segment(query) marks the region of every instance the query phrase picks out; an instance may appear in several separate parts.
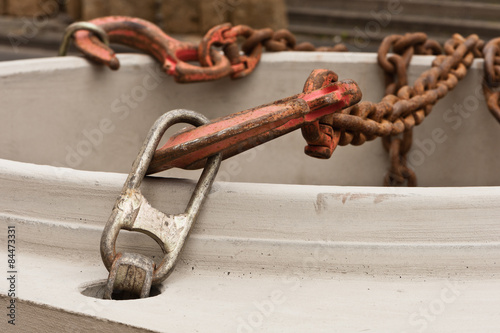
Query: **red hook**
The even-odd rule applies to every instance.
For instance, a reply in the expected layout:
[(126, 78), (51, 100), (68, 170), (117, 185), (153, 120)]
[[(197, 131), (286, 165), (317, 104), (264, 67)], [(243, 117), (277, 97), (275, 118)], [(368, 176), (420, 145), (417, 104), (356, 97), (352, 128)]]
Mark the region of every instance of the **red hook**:
[[(192, 43), (179, 41), (167, 35), (157, 26), (147, 21), (141, 19), (121, 16), (109, 16), (95, 19), (89, 22), (101, 27), (107, 34), (110, 41), (143, 50), (152, 55), (161, 62), (166, 73), (173, 76), (177, 82), (193, 82), (214, 80), (233, 74), (233, 69), (228, 59), (211, 47), (208, 52), (212, 65), (203, 67), (189, 64), (188, 61), (198, 61), (198, 46)], [(115, 71), (120, 65), (113, 50), (104, 44), (99, 38), (88, 31), (83, 30), (75, 32), (75, 46), (92, 60), (106, 65)]]

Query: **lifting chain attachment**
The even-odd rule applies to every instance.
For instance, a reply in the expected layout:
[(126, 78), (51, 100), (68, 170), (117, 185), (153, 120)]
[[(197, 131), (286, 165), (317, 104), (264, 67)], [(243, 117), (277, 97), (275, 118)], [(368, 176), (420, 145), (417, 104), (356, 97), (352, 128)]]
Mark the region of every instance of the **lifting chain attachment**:
[[(384, 148), (389, 152), (391, 165), (388, 173), (385, 177), (384, 184), (390, 186), (406, 184), (410, 186), (417, 186), (416, 175), (407, 163), (407, 155), (411, 148), (413, 127), (421, 123), (432, 110), (433, 105), (457, 85), (458, 81), (464, 78), (474, 59), (484, 57), (485, 76), (483, 90), (489, 110), (500, 123), (500, 38), (495, 38), (486, 44), (474, 34), (465, 38), (456, 33), (442, 46), (437, 42), (427, 38), (426, 33), (408, 33), (404, 35), (390, 35), (383, 40), (378, 50), (378, 62), (385, 74), (385, 96), (379, 103), (363, 102), (336, 112), (330, 112), (312, 122), (306, 122), (301, 126), (303, 135), (308, 143), (305, 153), (316, 158), (329, 158), (337, 145), (359, 145), (382, 136)], [(344, 45), (339, 44), (331, 48), (316, 48), (310, 43), (297, 44), (294, 36), (288, 30), (254, 29), (244, 25), (233, 26), (228, 23), (216, 26), (205, 35), (199, 45), (173, 39), (152, 23), (140, 19), (120, 16), (111, 16), (92, 20), (88, 26), (75, 24), (69, 27), (63, 45), (67, 45), (70, 36), (74, 35), (75, 45), (88, 57), (113, 69), (119, 69), (119, 62), (114, 53), (107, 45), (105, 35), (113, 42), (124, 44), (148, 52), (161, 62), (166, 73), (173, 75), (177, 82), (192, 82), (214, 80), (227, 76), (234, 78), (244, 77), (254, 70), (259, 61), (264, 48), (268, 51), (348, 51)], [(169, 148), (165, 146), (158, 150), (148, 172), (152, 173), (174, 166), (189, 168), (198, 168), (204, 165), (204, 161), (197, 158), (186, 159), (179, 163), (165, 157)], [(420, 75), (411, 87), (408, 82), (407, 70), (413, 55), (436, 55), (431, 68)], [(306, 83), (304, 94), (336, 81), (336, 77), (317, 76)], [(239, 149), (223, 151), (224, 157), (234, 155)], [(244, 40), (240, 47), (237, 39)], [(221, 47), (223, 52), (217, 51), (216, 47)], [(199, 66), (187, 62), (198, 62)], [(249, 147), (256, 145), (245, 143)], [(258, 135), (255, 139), (262, 140)], [(68, 48), (61, 46), (61, 50)]]
[[(174, 124), (184, 122), (197, 126), (205, 125), (209, 120), (202, 115), (191, 111), (183, 110), (174, 110), (165, 114), (156, 121), (150, 131), (126, 181), (103, 232), (100, 245), (102, 259), (109, 272), (108, 282), (105, 289), (104, 298), (111, 299), (113, 291), (121, 291), (136, 297), (144, 298), (148, 296), (152, 285), (161, 283), (171, 273), (190, 230), (197, 217), (214, 180), (221, 162), (221, 154), (216, 154), (208, 158), (207, 162), (184, 213), (175, 215), (167, 215), (157, 210), (150, 205), (142, 194), (139, 188), (149, 166), (159, 142), (165, 131)], [(145, 233), (154, 239), (160, 246), (164, 254), (161, 263), (155, 264), (152, 259), (142, 255), (133, 253), (117, 253), (115, 247), (118, 234), (121, 229)]]
[[(332, 127), (341, 130), (339, 146), (350, 144), (357, 145), (383, 136), (383, 143), (390, 156), (391, 165), (384, 181), (385, 185), (400, 185), (405, 183), (410, 186), (416, 186), (416, 176), (407, 164), (406, 155), (411, 147), (413, 127), (421, 123), (432, 110), (434, 104), (456, 86), (459, 80), (464, 78), (475, 57), (482, 57), (484, 43), (476, 34), (465, 38), (456, 34), (444, 44), (444, 53), (437, 42), (429, 40), (423, 32), (403, 35), (392, 35), (385, 38), (380, 46), (378, 54), (378, 62), (385, 72), (386, 78), (386, 96), (378, 103), (362, 102), (333, 116)], [(487, 77), (493, 78), (485, 82), (485, 92), (490, 110), (500, 122), (499, 93), (491, 92), (492, 82), (500, 82), (500, 58), (498, 48), (498, 38), (487, 44), (491, 45), (489, 54), (484, 46), (485, 58)], [(437, 54), (430, 69), (425, 71), (417, 78), (412, 86), (408, 85), (407, 69), (413, 54)], [(388, 54), (392, 47), (393, 55)]]
[[(133, 297), (148, 297), (152, 285), (161, 283), (171, 273), (190, 230), (197, 216), (213, 182), (222, 160), (297, 129), (304, 125), (316, 122), (323, 117), (353, 105), (361, 100), (361, 93), (356, 83), (350, 80), (336, 82), (337, 74), (327, 70), (314, 70), (307, 81), (323, 82), (316, 89), (307, 83), (303, 93), (269, 104), (230, 115), (210, 122), (202, 115), (191, 111), (177, 110), (168, 112), (157, 120), (150, 131), (126, 181), (103, 232), (100, 246), (102, 259), (110, 275), (103, 296), (110, 300), (114, 291), (121, 291)], [(146, 173), (162, 171), (170, 167), (182, 167), (186, 168), (205, 167), (184, 214), (167, 215), (157, 210), (150, 205), (142, 194), (139, 188)], [(115, 248), (118, 235), (121, 229), (145, 233), (154, 239), (160, 246), (164, 254), (162, 261), (158, 264), (146, 256), (134, 253), (117, 253)], [(199, 127), (182, 131), (173, 137), (160, 149), (156, 149), (165, 131), (172, 125), (181, 122), (186, 122)]]
[[(294, 36), (289, 30), (282, 29), (275, 32), (271, 29), (253, 29), (244, 25), (233, 26), (228, 23), (216, 26), (207, 33), (199, 45), (193, 43), (180, 41), (169, 36), (153, 23), (137, 18), (121, 16), (109, 16), (92, 20), (85, 24), (99, 28), (99, 32), (82, 24), (80, 29), (89, 31), (77, 31), (80, 23), (69, 26), (66, 35), (74, 35), (74, 41), (77, 48), (89, 58), (94, 61), (103, 64), (115, 70), (119, 68), (120, 64), (114, 52), (107, 44), (101, 36), (101, 31), (105, 32), (111, 42), (125, 45), (142, 50), (150, 54), (158, 60), (167, 74), (172, 75), (177, 82), (194, 82), (215, 80), (228, 76), (232, 78), (238, 78), (246, 76), (254, 70), (260, 60), (261, 55), (264, 47), (268, 51), (283, 51), (287, 50), (308, 51), (348, 51), (343, 44), (339, 44), (334, 47), (324, 47), (316, 48), (310, 43), (297, 44)], [(238, 36), (246, 39), (241, 48), (241, 53), (237, 41)], [(223, 46), (224, 55), (217, 51), (213, 46)], [(197, 62), (201, 65), (194, 65), (188, 62)], [(96, 38), (93, 34), (97, 34), (101, 38)]]
[[(307, 82), (303, 92), (274, 102), (216, 119), (205, 125), (178, 133), (170, 138), (165, 145), (157, 150), (147, 172), (154, 173), (174, 167), (189, 169), (197, 169), (204, 166), (206, 158), (217, 153), (221, 153), (224, 159), (240, 153), (300, 128), (311, 126), (306, 137), (306, 141), (311, 142), (310, 137), (323, 134), (318, 132), (313, 134), (314, 129), (319, 130), (317, 124), (320, 119), (339, 112), (361, 101), (361, 92), (357, 84), (351, 80), (332, 82), (332, 76), (336, 79), (337, 75), (329, 70), (315, 70), (309, 75), (308, 82), (316, 80), (323, 83), (313, 90)], [(323, 143), (333, 151), (338, 141), (330, 129), (329, 140)]]

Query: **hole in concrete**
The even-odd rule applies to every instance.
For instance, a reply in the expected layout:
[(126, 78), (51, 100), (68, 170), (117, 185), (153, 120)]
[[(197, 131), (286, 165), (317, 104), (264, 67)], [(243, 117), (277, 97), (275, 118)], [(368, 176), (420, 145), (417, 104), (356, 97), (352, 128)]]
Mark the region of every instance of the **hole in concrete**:
[[(86, 283), (80, 287), (80, 293), (85, 296), (99, 299), (103, 299), (106, 283), (107, 285), (107, 280), (101, 280), (93, 282)], [(134, 295), (131, 295), (126, 292), (117, 291), (112, 294), (112, 300), (129, 300), (140, 299)], [(149, 297), (154, 297), (160, 295), (162, 291), (161, 285), (153, 285), (151, 289)]]

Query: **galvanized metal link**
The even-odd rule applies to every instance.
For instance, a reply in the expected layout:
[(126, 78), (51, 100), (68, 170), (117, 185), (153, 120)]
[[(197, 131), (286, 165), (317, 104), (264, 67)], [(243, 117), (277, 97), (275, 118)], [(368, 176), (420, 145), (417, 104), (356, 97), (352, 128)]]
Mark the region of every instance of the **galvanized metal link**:
[(75, 32), (81, 30), (86, 30), (93, 33), (100, 39), (102, 43), (107, 46), (109, 45), (109, 41), (108, 37), (106, 33), (102, 28), (97, 25), (90, 22), (75, 22), (67, 27), (64, 34), (62, 42), (60, 46), (58, 56), (66, 56), (68, 51), (70, 42)]
[(112, 299), (114, 292), (120, 291), (123, 299), (144, 298), (148, 297), (151, 289), (153, 275), (155, 264), (151, 258), (135, 253), (118, 253), (116, 256), (110, 271), (107, 283), (105, 287), (103, 298), (106, 299)]
[[(150, 205), (140, 191), (140, 186), (162, 136), (167, 129), (174, 124), (184, 122), (199, 126), (207, 123), (208, 119), (202, 115), (192, 111), (182, 110), (175, 110), (166, 113), (156, 121), (150, 131), (126, 181), (103, 232), (101, 239), (101, 254), (103, 262), (110, 273), (107, 286), (106, 297), (110, 298), (114, 290), (118, 288), (141, 297), (147, 297), (151, 285), (158, 284), (165, 280), (172, 271), (189, 232), (199, 213), (217, 173), (222, 159), (220, 154), (208, 158), (207, 162), (184, 213), (173, 215), (167, 215), (157, 210)], [(116, 240), (121, 229), (141, 232), (153, 238), (160, 246), (164, 254), (162, 261), (158, 264), (154, 264), (152, 260), (140, 255), (117, 253), (115, 248)]]

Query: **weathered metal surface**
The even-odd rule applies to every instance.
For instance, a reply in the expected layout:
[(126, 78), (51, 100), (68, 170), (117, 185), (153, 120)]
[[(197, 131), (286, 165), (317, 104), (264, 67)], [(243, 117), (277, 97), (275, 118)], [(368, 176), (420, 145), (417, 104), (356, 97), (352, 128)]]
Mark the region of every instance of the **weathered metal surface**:
[(88, 22), (75, 22), (67, 27), (62, 41), (59, 50), (59, 56), (66, 56), (69, 46), (71, 40), (75, 32), (81, 30), (86, 30), (91, 32), (97, 36), (104, 45), (109, 46), (109, 40), (107, 35), (105, 31), (100, 27), (95, 24)]
[[(176, 167), (188, 169), (194, 169), (203, 167), (206, 158), (217, 153), (222, 153), (223, 158), (230, 157), (295, 130), (306, 124), (314, 122), (326, 115), (337, 112), (358, 102), (361, 98), (361, 91), (355, 82), (351, 80), (329, 83), (321, 88), (296, 95), (258, 107), (229, 115), (215, 120), (208, 124), (172, 136), (166, 144), (155, 152), (154, 158), (149, 167), (148, 173), (153, 173)], [(331, 79), (331, 71), (313, 71), (310, 77), (324, 76), (323, 83)]]
[[(455, 35), (458, 44), (451, 54), (438, 56), (433, 63), (433, 67), (421, 74), (412, 87), (403, 84), (397, 91), (397, 95), (391, 93), (386, 95), (380, 103), (363, 102), (334, 116), (334, 127), (343, 129), (339, 145), (353, 144), (358, 145), (366, 141), (372, 140), (379, 136), (397, 135), (421, 123), (426, 115), (431, 112), (431, 106), (445, 96), (447, 92), (455, 87), (459, 80), (464, 77), (474, 57), (472, 51), (480, 41), (475, 34), (465, 39)], [(396, 68), (402, 68), (406, 66), (406, 62), (402, 65), (389, 67), (396, 74)], [(379, 54), (379, 59), (386, 58)]]
[[(333, 328), (343, 332), (370, 330), (378, 332), (416, 331), (409, 318), (425, 319), (419, 312), (421, 308), (429, 312), (445, 308), (432, 323), (432, 328), (447, 333), (474, 331), (480, 321), (483, 331), (496, 332), (500, 326), (500, 265), (500, 226), (498, 222), (500, 186), (402, 188), (289, 185), (228, 182), (216, 183), (191, 233), (172, 276), (160, 286), (160, 295), (137, 301), (106, 301), (80, 294), (88, 286), (102, 284), (107, 274), (96, 251), (102, 229), (126, 175), (106, 172), (93, 172), (68, 169), (63, 177), (55, 167), (0, 160), (0, 223), (17, 226), (20, 249), (19, 309), (17, 327), (23, 332), (65, 331), (78, 332), (82, 327), (102, 332), (124, 331), (110, 326), (95, 330), (93, 324), (102, 320), (115, 321), (163, 333), (167, 327), (180, 332), (204, 331), (225, 332), (249, 331), (239, 318), (249, 325), (261, 316), (262, 331), (307, 332), (311, 330), (328, 332)], [(142, 188), (155, 203), (172, 211), (181, 211), (192, 191), (193, 182), (166, 178), (144, 180)], [(120, 233), (118, 247), (125, 252), (161, 253), (157, 244), (135, 233)], [(444, 288), (451, 284), (457, 291), (454, 301), (449, 300), (454, 293), (445, 288), (446, 298), (442, 298)], [(0, 297), (8, 301), (6, 288), (1, 288)], [(332, 295), (349, 302), (332, 302)], [(54, 309), (48, 318), (44, 309)], [(371, 167), (374, 160), (366, 160), (366, 166)], [(69, 318), (65, 317), (66, 310), (74, 315)], [(29, 302), (35, 309), (22, 306)], [(312, 312), (317, 320), (310, 321)]]
[[(319, 120), (306, 124), (301, 128), (303, 137), (305, 138), (308, 144), (305, 148), (305, 152), (307, 155), (319, 158), (330, 158), (338, 143), (340, 138), (340, 131), (334, 131), (331, 125), (331, 115), (322, 116)], [(325, 70), (315, 70), (307, 80), (304, 86), (304, 92), (310, 92), (314, 90), (319, 89), (338, 80), (337, 74), (331, 71)]]
[(251, 49), (246, 50), (242, 55), (240, 49), (237, 43), (237, 38), (240, 36), (248, 38), (254, 35), (260, 35), (263, 31), (267, 37), (270, 29), (263, 29), (257, 33), (252, 29), (245, 25), (241, 25), (234, 27), (229, 23), (215, 26), (215, 27), (209, 30), (200, 43), (198, 51), (198, 59), (203, 66), (213, 66), (213, 61), (210, 54), (213, 46), (222, 46), (226, 57), (230, 61), (233, 71), (230, 78), (241, 78), (251, 73), (259, 63), (263, 49), (261, 44), (257, 45)]
[[(379, 65), (384, 69), (386, 77), (386, 95), (381, 102), (375, 104), (368, 102), (361, 103), (338, 114), (333, 115), (333, 128), (339, 128), (341, 132), (340, 145), (352, 144), (358, 145), (380, 136), (384, 137), (384, 146), (391, 154), (391, 168), (385, 178), (385, 185), (401, 185), (407, 181), (410, 186), (416, 186), (416, 177), (414, 172), (406, 166), (406, 155), (411, 147), (412, 130), (415, 125), (419, 125), (432, 110), (433, 105), (457, 85), (458, 81), (464, 78), (475, 57), (481, 57), (484, 41), (480, 40), (477, 35), (472, 35), (466, 38), (456, 34), (443, 45), (445, 55), (438, 55), (433, 62), (432, 68), (422, 73), (412, 86), (408, 86), (407, 73), (407, 68), (413, 54), (441, 54), (440, 44), (427, 38), (423, 32), (403, 35), (393, 35), (386, 37), (379, 48), (378, 59)], [(489, 107), (495, 115), (493, 100), (498, 97), (489, 97)], [(395, 54), (387, 56), (391, 48)], [(400, 141), (391, 145), (392, 140)], [(498, 54), (494, 49), (491, 54)], [(400, 150), (397, 154), (394, 149)], [(396, 137), (402, 134), (402, 138)], [(489, 56), (494, 59), (494, 55)]]
[(495, 118), (500, 122), (500, 91), (497, 89), (500, 85), (500, 38), (495, 38), (488, 42), (485, 46), (483, 50), (485, 62), (484, 64), (485, 78), (483, 89), (488, 107)]
[[(151, 129), (124, 185), (102, 234), (101, 241), (101, 257), (110, 274), (108, 279), (107, 294), (108, 299), (114, 287), (121, 289), (141, 297), (146, 297), (149, 292), (149, 285), (161, 283), (171, 273), (190, 230), (198, 215), (207, 194), (215, 178), (221, 162), (221, 155), (217, 154), (209, 158), (201, 176), (184, 213), (175, 215), (167, 215), (157, 210), (150, 205), (142, 194), (139, 188), (153, 157), (154, 152), (164, 132), (175, 123), (184, 122), (199, 126), (208, 122), (207, 118), (194, 112), (185, 110), (174, 110), (165, 114), (157, 120)], [(136, 256), (117, 254), (115, 247), (116, 240), (121, 229), (145, 233), (154, 239), (160, 246), (164, 254), (161, 263), (151, 268), (151, 262), (147, 263), (144, 258)], [(149, 268), (152, 272), (150, 279)]]
[[(456, 86), (457, 82), (464, 77), (474, 58), (483, 56), (484, 42), (475, 35), (465, 38), (456, 34), (442, 46), (436, 41), (428, 39), (426, 33), (408, 33), (404, 35), (390, 35), (382, 41), (378, 54), (378, 61), (385, 73), (386, 95), (378, 104), (368, 102), (329, 116), (303, 127), (303, 134), (309, 144), (305, 150), (306, 154), (320, 158), (329, 158), (337, 145), (359, 145), (380, 136), (384, 138), (384, 146), (391, 156), (391, 168), (384, 181), (385, 185), (400, 185), (408, 181), (408, 185), (416, 186), (416, 175), (406, 164), (406, 154), (410, 151), (413, 127), (420, 124), (431, 111), (434, 104)], [(205, 35), (199, 46), (191, 45), (185, 53), (190, 55), (184, 60), (199, 61), (202, 67), (188, 66), (188, 74), (182, 72), (182, 59), (176, 58), (173, 64), (168, 62), (169, 52), (172, 48), (182, 49), (182, 41), (178, 43), (149, 22), (125, 17), (109, 17), (94, 20), (94, 24), (109, 24), (104, 30), (117, 36), (117, 40), (131, 46), (146, 50), (163, 62), (165, 70), (180, 82), (187, 82), (217, 79), (229, 75), (233, 78), (243, 77), (253, 71), (260, 59), (263, 47), (271, 51), (300, 50), (345, 51), (345, 47), (333, 49), (315, 48), (308, 43), (297, 45), (295, 38), (288, 30), (254, 29), (243, 25), (233, 27), (230, 23), (216, 26)], [(490, 112), (500, 121), (500, 93), (492, 88), (498, 85), (500, 74), (499, 41), (495, 38), (484, 49), (485, 64), (485, 79), (484, 92)], [(433, 68), (422, 73), (413, 86), (408, 86), (407, 69), (413, 54), (437, 55)], [(84, 53), (93, 55), (88, 51), (100, 46), (96, 38), (92, 46), (89, 32), (78, 32), (77, 43)], [(181, 168), (199, 168), (204, 164), (191, 160), (191, 166), (182, 161)], [(317, 88), (326, 82), (311, 80), (307, 85), (311, 89)], [(154, 44), (158, 48), (167, 50), (165, 54), (155, 55)], [(142, 31), (148, 28), (154, 32), (141, 38)], [(223, 47), (224, 55), (216, 52), (213, 46)], [(238, 37), (243, 37), (245, 41), (240, 48), (237, 42)], [(164, 170), (156, 165), (149, 172)], [(397, 148), (401, 149), (397, 155), (393, 150)], [(392, 140), (403, 140), (393, 145)], [(148, 38), (151, 43), (143, 47)], [(163, 159), (161, 151), (156, 157)], [(109, 66), (115, 64), (108, 60)], [(393, 55), (388, 55), (392, 48)]]
[[(110, 42), (122, 44), (146, 51), (160, 61), (166, 73), (172, 75), (179, 82), (191, 82), (217, 79), (228, 75), (232, 72), (229, 61), (219, 53), (212, 49), (210, 53), (214, 63), (211, 67), (201, 67), (187, 63), (198, 59), (198, 48), (195, 44), (174, 39), (163, 32), (159, 27), (143, 19), (115, 16), (110, 16), (96, 19), (89, 22), (102, 28), (108, 35)], [(119, 62), (113, 50), (87, 31), (79, 31), (75, 33), (75, 44), (86, 56), (95, 61), (106, 65), (112, 69), (119, 69)]]
[(413, 187), (417, 186), (417, 181), (415, 172), (407, 165), (407, 155), (411, 148), (412, 142), (413, 130), (410, 130), (403, 133), (402, 137), (384, 137), (383, 143), (385, 148), (389, 153), (390, 166), (384, 178), (384, 185), (387, 186), (400, 185), (406, 182), (408, 186)]
[[(79, 313), (139, 325), (160, 331), (169, 324), (179, 331), (216, 329), (227, 326), (227, 331), (241, 330), (241, 317), (247, 324), (256, 312), (263, 315), (262, 329), (282, 328), (288, 331), (308, 330), (307, 311), (317, 312), (319, 330), (335, 327), (341, 330), (359, 329), (388, 330), (415, 329), (408, 320), (420, 308), (442, 304), (446, 308), (442, 316), (431, 324), (437, 330), (460, 331), (485, 317), (488, 330), (494, 331), (499, 327), (498, 316), (498, 187), (394, 189), (375, 187), (309, 186), (221, 183), (215, 188), (204, 215), (197, 223), (182, 259), (187, 264), (178, 266), (176, 279), (166, 285), (161, 296), (138, 302), (109, 302), (86, 298), (78, 293), (81, 286), (104, 275), (94, 254), (97, 240), (124, 178), (119, 174), (86, 172), (2, 160), (2, 220), (6, 223), (19, 225), (22, 244), (27, 247), (23, 259), (25, 278), (21, 279), (22, 300), (35, 300), (40, 307), (53, 306)], [(479, 107), (455, 134), (450, 128), (448, 140), (440, 148), (458, 147), (473, 154), (476, 146), (489, 153), (477, 173), (490, 172), (497, 158), (495, 147), (480, 139), (486, 131), (495, 142), (488, 113)], [(175, 201), (174, 211), (181, 211), (183, 200), (191, 190), (190, 182), (168, 179), (150, 179), (144, 186), (156, 202)], [(466, 81), (438, 106), (443, 111), (460, 101), (460, 95), (472, 91), (483, 63), (478, 62)], [(430, 171), (455, 173), (447, 159), (467, 155), (469, 168), (475, 168), (470, 154), (434, 153), (443, 165)], [(279, 303), (274, 303), (274, 315), (264, 316), (255, 305), (269, 304), (270, 291), (284, 292)], [(100, 120), (111, 104), (100, 100), (87, 110)], [(318, 308), (317, 304), (331, 304), (331, 296), (358, 297), (348, 304)], [(53, 116), (28, 123), (29, 115), (23, 112), (22, 117), (33, 129), (54, 122)], [(114, 82), (88, 68), (93, 80), (85, 80), (84, 85)], [(75, 100), (66, 96), (53, 102), (62, 116), (67, 105)], [(4, 94), (12, 93), (16, 82), (6, 76)], [(86, 127), (77, 128), (56, 137), (65, 141)], [(442, 117), (431, 117), (424, 126), (436, 127), (450, 125), (446, 123), (432, 123)], [(442, 301), (443, 291), (456, 297), (453, 304)], [(33, 316), (31, 330), (48, 322)], [(361, 161), (368, 170), (376, 163), (366, 155)], [(259, 89), (271, 89), (266, 80), (270, 73), (264, 73)], [(413, 65), (429, 66), (428, 59), (417, 58)], [(96, 96), (116, 96), (104, 87)], [(341, 158), (341, 162), (355, 169), (356, 161)], [(141, 76), (149, 62), (129, 75)], [(222, 310), (235, 320), (217, 319)], [(149, 251), (156, 247), (144, 241), (139, 246)], [(67, 75), (74, 77), (76, 68), (66, 65)], [(405, 206), (405, 222), (395, 212)], [(458, 144), (462, 136), (471, 141), (470, 146)], [(203, 104), (217, 104), (207, 98), (196, 109), (203, 110)], [(137, 118), (129, 117), (128, 122), (137, 129)], [(499, 175), (491, 175), (489, 185), (496, 184)], [(79, 59), (62, 59), (61, 63), (78, 63)], [(359, 321), (360, 307), (364, 305), (364, 321)], [(39, 192), (46, 193), (34, 202), (31, 198)], [(351, 179), (362, 176), (363, 169), (358, 169)], [(45, 84), (35, 94), (51, 90)], [(17, 146), (18, 151), (31, 151), (28, 146)], [(103, 168), (109, 162), (96, 155)], [(7, 117), (6, 128), (17, 119)], [(228, 107), (221, 103), (217, 107), (223, 113)], [(136, 244), (127, 241), (125, 246), (132, 250)], [(136, 316), (139, 302), (144, 315)], [(136, 63), (129, 67), (136, 66), (141, 57), (130, 56)], [(54, 290), (68, 297), (53, 297)], [(457, 293), (445, 288), (451, 282)], [(141, 117), (151, 116), (145, 112), (135, 112)], [(315, 223), (303, 223), (313, 216)], [(135, 237), (128, 234), (123, 240), (128, 241)], [(59, 69), (56, 78), (61, 85), (61, 78)], [(64, 146), (53, 144), (56, 148), (64, 151)], [(10, 105), (17, 96), (5, 101)], [(463, 135), (474, 131), (474, 136)], [(214, 295), (218, 297), (214, 307)]]
[(113, 299), (116, 294), (119, 294), (121, 299), (145, 298), (149, 296), (150, 292), (155, 265), (153, 260), (145, 256), (134, 253), (118, 253), (114, 258), (105, 289), (103, 297), (105, 299)]
[[(215, 80), (227, 76), (234, 78), (244, 77), (252, 72), (259, 62), (263, 47), (270, 51), (298, 50), (303, 51), (347, 51), (344, 45), (340, 44), (330, 48), (326, 47), (316, 48), (309, 43), (296, 44), (295, 38), (288, 30), (254, 29), (244, 25), (233, 26), (228, 23), (216, 26), (207, 33), (199, 45), (192, 43), (179, 41), (167, 35), (158, 27), (152, 23), (141, 19), (121, 16), (110, 16), (91, 20), (90, 23), (103, 29), (108, 35), (110, 41), (130, 46), (147, 52), (154, 56), (163, 66), (166, 73), (173, 76), (177, 82), (193, 82)], [(119, 69), (119, 62), (115, 55), (113, 50), (87, 31), (80, 31), (75, 33), (75, 44), (86, 56), (95, 61), (106, 65), (112, 69)], [(243, 52), (241, 55), (237, 40), (238, 35), (246, 39), (241, 48)], [(211, 46), (223, 46), (224, 56)], [(194, 65), (187, 62), (199, 62), (200, 66)]]

